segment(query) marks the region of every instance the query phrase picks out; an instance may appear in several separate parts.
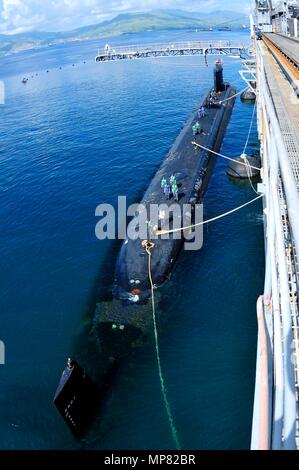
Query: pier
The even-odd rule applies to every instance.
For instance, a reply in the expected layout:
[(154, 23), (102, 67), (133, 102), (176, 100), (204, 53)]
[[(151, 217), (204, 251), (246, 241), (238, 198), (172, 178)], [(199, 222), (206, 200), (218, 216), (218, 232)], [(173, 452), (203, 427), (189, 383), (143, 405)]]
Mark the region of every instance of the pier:
[(299, 271), (298, 261), (299, 243), (299, 104), (298, 96), (299, 60), (299, 40), (268, 32), (262, 36), (262, 40), (256, 42), (256, 77), (258, 132), (261, 146), (262, 168), (262, 183), (258, 188), (264, 195), (265, 263), (265, 278), (264, 291), (257, 302), (258, 328), (256, 379), (251, 448), (262, 450), (286, 450), (299, 448), (299, 339), (298, 291)]
[(241, 56), (245, 54), (248, 48), (248, 44), (242, 44), (237, 41), (227, 41), (207, 42), (198, 41), (194, 42), (157, 44), (133, 45), (129, 45), (121, 47), (115, 47), (108, 44), (102, 49), (99, 49), (96, 58), (95, 57), (96, 62), (105, 62), (121, 60), (126, 60), (163, 57), (184, 56), (190, 56), (201, 55), (205, 56), (210, 55), (216, 55)]
[[(181, 232), (183, 226), (190, 226), (196, 217), (196, 206), (202, 202), (210, 181), (217, 158), (213, 152), (219, 152), (226, 128), (229, 122), (236, 97), (236, 89), (228, 83), (224, 83), (222, 63), (218, 61), (215, 65), (214, 76), (214, 85), (206, 95), (198, 108), (192, 113), (166, 155), (143, 197), (137, 213), (130, 224), (138, 228), (138, 233), (135, 229), (133, 236), (128, 236), (122, 245), (118, 259), (115, 278), (114, 296), (118, 299), (132, 303), (143, 303), (151, 298), (151, 277), (156, 287), (160, 286), (167, 280), (184, 245), (185, 250), (192, 250), (201, 248), (202, 244), (201, 231), (184, 230), (184, 236), (172, 235), (165, 239), (159, 231), (177, 230)], [(154, 242), (154, 248), (151, 258), (151, 276), (149, 276), (147, 252), (139, 237), (148, 242)], [(125, 309), (122, 307), (122, 325), (137, 320), (131, 314), (127, 319)], [(142, 224), (146, 229), (144, 236), (140, 235), (139, 231)], [(176, 194), (172, 190), (171, 177), (175, 180)], [(164, 191), (160, 188), (164, 179)], [(159, 208), (155, 214), (154, 207)]]

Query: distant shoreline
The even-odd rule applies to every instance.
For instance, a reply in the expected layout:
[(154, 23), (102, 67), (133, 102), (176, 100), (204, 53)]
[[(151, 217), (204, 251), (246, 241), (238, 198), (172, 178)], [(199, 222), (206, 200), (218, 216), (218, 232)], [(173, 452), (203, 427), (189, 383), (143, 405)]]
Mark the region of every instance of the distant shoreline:
[[(211, 30), (202, 28), (174, 28), (143, 30), (131, 32), (112, 33), (104, 35), (98, 38), (93, 37), (79, 38), (74, 37), (69, 39), (60, 40), (43, 44), (34, 44), (30, 45), (27, 43), (28, 47), (23, 47), (5, 52), (0, 50), (0, 59), (12, 56), (24, 52), (45, 49), (57, 46), (86, 42), (91, 41), (99, 41), (104, 40), (110, 38), (114, 38), (121, 37), (127, 35), (131, 36), (140, 34), (145, 33), (150, 33), (177, 31), (188, 31), (193, 33), (198, 34), (209, 32), (220, 32), (220, 30), (216, 27)], [(247, 31), (248, 28), (233, 27), (226, 31), (230, 32), (234, 32)]]

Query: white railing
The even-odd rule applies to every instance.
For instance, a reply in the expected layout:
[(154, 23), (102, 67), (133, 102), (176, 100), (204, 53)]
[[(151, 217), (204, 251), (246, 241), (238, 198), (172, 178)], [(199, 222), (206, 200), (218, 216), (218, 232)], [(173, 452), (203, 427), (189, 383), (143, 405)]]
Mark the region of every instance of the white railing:
[(108, 45), (103, 48), (98, 49), (98, 55), (115, 54), (131, 54), (148, 52), (152, 51), (156, 52), (180, 50), (206, 49), (213, 48), (235, 48), (240, 49), (247, 48), (248, 44), (243, 44), (238, 41), (228, 41), (224, 40), (215, 42), (211, 41), (203, 41), (163, 43), (152, 44), (134, 45), (116, 46)]

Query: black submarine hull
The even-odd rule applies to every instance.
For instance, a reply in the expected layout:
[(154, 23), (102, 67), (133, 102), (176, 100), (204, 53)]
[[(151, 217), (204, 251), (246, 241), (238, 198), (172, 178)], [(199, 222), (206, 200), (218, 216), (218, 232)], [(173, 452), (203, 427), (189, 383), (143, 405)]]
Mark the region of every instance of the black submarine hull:
[(100, 391), (96, 384), (88, 377), (84, 369), (75, 361), (69, 359), (66, 367), (63, 372), (57, 389), (53, 401), (60, 414), (71, 431), (76, 438), (81, 438), (88, 428), (91, 423), (101, 398)]
[[(75, 437), (81, 437), (88, 428), (92, 417), (96, 412), (99, 403), (103, 398), (103, 387), (115, 369), (127, 356), (132, 348), (141, 345), (146, 337), (152, 324), (152, 314), (150, 305), (147, 301), (150, 295), (150, 286), (148, 274), (148, 258), (140, 238), (128, 238), (122, 245), (117, 262), (112, 300), (97, 304), (89, 336), (88, 346), (93, 345), (92, 353), (96, 359), (96, 375), (94, 383), (76, 362), (72, 361), (68, 365), (63, 374), (54, 399), (55, 405)], [(215, 68), (215, 86), (206, 96), (202, 103), (208, 114), (200, 121), (203, 132), (193, 137), (192, 127), (198, 119), (197, 111), (192, 114), (181, 131), (151, 183), (141, 202), (146, 209), (150, 204), (173, 203), (172, 199), (166, 201), (161, 189), (161, 180), (163, 176), (175, 175), (179, 188), (179, 205), (189, 204), (194, 205), (203, 200), (217, 157), (210, 152), (194, 147), (193, 140), (211, 150), (219, 151), (234, 103), (236, 90), (228, 84), (223, 83), (221, 66)], [(159, 238), (154, 240), (155, 246), (152, 253), (152, 273), (154, 283), (158, 286), (164, 283), (171, 272), (185, 240), (171, 237), (167, 240)]]
[[(152, 204), (166, 204), (170, 206), (174, 201), (173, 199), (167, 200), (161, 189), (161, 181), (164, 176), (169, 177), (175, 174), (179, 188), (179, 199), (178, 203), (183, 208), (184, 203), (193, 206), (202, 202), (210, 180), (217, 158), (214, 154), (196, 147), (191, 143), (194, 141), (207, 148), (218, 152), (221, 146), (226, 128), (230, 118), (235, 99), (236, 90), (228, 84), (223, 85), (223, 90), (215, 93), (214, 88), (208, 92), (202, 103), (206, 110), (206, 116), (199, 120), (203, 131), (194, 138), (192, 127), (198, 120), (198, 111), (193, 112), (180, 133), (153, 179), (141, 202), (142, 207), (148, 208)], [(136, 303), (144, 303), (150, 295), (150, 286), (148, 272), (148, 256), (139, 236), (134, 239), (128, 237), (122, 246), (118, 257), (115, 276), (115, 282), (113, 292), (115, 298)], [(183, 237), (177, 239), (170, 234), (168, 241), (159, 237), (154, 240), (155, 246), (152, 252), (152, 258), (151, 265), (154, 284), (158, 287), (162, 285), (168, 277), (182, 248), (184, 241)]]

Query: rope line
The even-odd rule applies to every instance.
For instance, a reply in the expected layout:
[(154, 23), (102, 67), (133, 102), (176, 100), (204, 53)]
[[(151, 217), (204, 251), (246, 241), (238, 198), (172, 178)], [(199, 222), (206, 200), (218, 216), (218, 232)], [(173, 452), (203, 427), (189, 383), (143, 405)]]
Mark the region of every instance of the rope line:
[[(196, 143), (198, 142), (193, 141), (192, 144), (202, 149), (212, 153), (225, 159), (238, 163), (247, 167), (248, 166), (247, 163), (244, 163), (239, 161), (235, 159), (224, 155), (207, 148), (208, 147), (201, 146), (203, 145)], [(261, 169), (252, 165), (248, 165), (250, 166), (250, 168), (260, 171)]]
[(156, 231), (157, 236), (158, 235), (164, 235), (179, 232), (185, 230), (190, 229), (218, 220), (227, 216), (253, 203), (264, 196), (261, 193), (260, 195), (249, 201), (248, 202), (229, 211), (212, 218), (192, 225), (176, 229), (168, 230), (160, 230)]
[(155, 308), (154, 285), (152, 277), (151, 266), (151, 259), (152, 255), (151, 251), (154, 247), (154, 243), (145, 240), (142, 244), (145, 248), (148, 255), (148, 274), (151, 287), (151, 293), (152, 311), (153, 321), (155, 340), (155, 345), (157, 362), (162, 394), (165, 407), (171, 431), (172, 436), (177, 450), (180, 450), (181, 448), (171, 409), (169, 401), (168, 402), (167, 392), (163, 375), (162, 370), (160, 355), (158, 336)]
[(239, 95), (245, 91), (246, 91), (248, 87), (245, 88), (233, 95), (223, 100), (219, 101), (219, 104), (221, 104)]
[(245, 154), (241, 157), (246, 161), (247, 165), (246, 166), (246, 170), (248, 178), (249, 181), (252, 189), (256, 194), (259, 194), (255, 188), (252, 182), (252, 178), (253, 174), (252, 173), (252, 169), (250, 165), (246, 155)]

